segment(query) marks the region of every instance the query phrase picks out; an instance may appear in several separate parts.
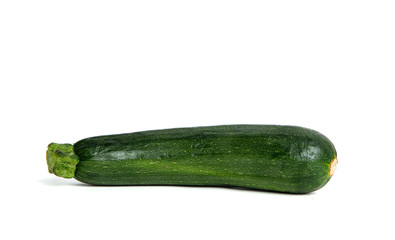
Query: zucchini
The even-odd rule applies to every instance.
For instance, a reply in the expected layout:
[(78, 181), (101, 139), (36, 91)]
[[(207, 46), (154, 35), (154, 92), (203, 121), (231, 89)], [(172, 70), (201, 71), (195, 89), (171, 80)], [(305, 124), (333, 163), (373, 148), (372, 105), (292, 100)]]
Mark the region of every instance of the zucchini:
[(329, 181), (333, 174), (337, 163), (337, 154), (333, 144), (323, 135), (311, 129), (293, 126), (265, 125), (224, 125), (218, 126), (183, 128), (147, 131), (123, 134), (92, 137), (81, 140), (72, 145), (51, 143), (48, 147), (47, 154), (47, 161), (49, 172), (64, 178), (74, 178), (79, 181), (90, 184), (111, 186), (120, 185), (161, 185), (216, 186), (244, 188), (293, 193), (306, 193), (314, 191), (322, 187)]

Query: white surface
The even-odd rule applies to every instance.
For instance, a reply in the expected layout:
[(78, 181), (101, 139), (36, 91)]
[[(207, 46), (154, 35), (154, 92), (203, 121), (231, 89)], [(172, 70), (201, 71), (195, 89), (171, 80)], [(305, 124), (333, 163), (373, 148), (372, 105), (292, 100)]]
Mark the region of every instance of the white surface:
[[(394, 207), (394, 88), (391, 82), (395, 81), (395, 3), (390, 1), (206, 1), (0, 1), (0, 24), (1, 184), (2, 194), (0, 207), (1, 239), (275, 239), (340, 239), (347, 238), (394, 239), (393, 225)], [(330, 182), (322, 189), (307, 195), (294, 195), (214, 188), (162, 187), (91, 187), (48, 174), (45, 159), (46, 145), (51, 142), (72, 142), (91, 136), (154, 129), (236, 123), (300, 125), (318, 130), (331, 139), (337, 148), (339, 160), (338, 168)]]

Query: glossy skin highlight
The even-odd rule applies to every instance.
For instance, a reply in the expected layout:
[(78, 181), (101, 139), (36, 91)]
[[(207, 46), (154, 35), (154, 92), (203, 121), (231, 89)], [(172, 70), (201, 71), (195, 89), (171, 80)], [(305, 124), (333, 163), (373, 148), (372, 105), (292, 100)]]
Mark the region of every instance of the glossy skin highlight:
[(82, 182), (95, 185), (168, 185), (219, 186), (236, 187), (292, 193), (306, 193), (314, 191), (324, 186), (331, 179), (330, 170), (332, 161), (336, 158), (336, 151), (332, 143), (323, 135), (313, 130), (305, 128), (292, 126), (264, 125), (225, 125), (219, 126), (171, 129), (148, 131), (115, 135), (93, 137), (81, 140), (74, 144), (74, 153), (79, 157), (79, 161), (74, 178)]

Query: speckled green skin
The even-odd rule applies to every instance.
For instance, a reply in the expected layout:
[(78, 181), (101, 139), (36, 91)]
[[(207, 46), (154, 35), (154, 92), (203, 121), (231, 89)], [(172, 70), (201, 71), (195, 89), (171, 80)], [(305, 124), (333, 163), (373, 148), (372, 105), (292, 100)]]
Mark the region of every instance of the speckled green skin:
[(333, 145), (324, 135), (309, 129), (291, 126), (263, 125), (226, 125), (221, 126), (186, 128), (148, 131), (125, 134), (93, 137), (81, 140), (74, 144), (74, 152), (80, 158), (74, 178), (82, 182), (97, 185), (182, 185), (205, 186), (224, 186), (248, 188), (293, 193), (307, 193), (323, 187), (330, 179), (329, 171), (331, 162), (336, 156), (336, 151)]

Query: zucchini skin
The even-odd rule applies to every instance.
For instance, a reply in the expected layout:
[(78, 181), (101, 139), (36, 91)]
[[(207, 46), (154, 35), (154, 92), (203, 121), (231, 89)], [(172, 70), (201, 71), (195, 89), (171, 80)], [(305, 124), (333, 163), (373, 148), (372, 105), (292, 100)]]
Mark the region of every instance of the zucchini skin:
[(306, 193), (314, 191), (324, 186), (331, 177), (329, 173), (331, 163), (337, 156), (334, 146), (325, 136), (313, 130), (301, 127), (272, 125), (224, 125), (219, 126), (167, 129), (94, 137), (81, 140), (74, 144), (74, 152), (79, 158), (74, 178), (82, 182), (95, 185), (165, 185), (216, 186), (238, 187), (272, 191), (295, 193)]

